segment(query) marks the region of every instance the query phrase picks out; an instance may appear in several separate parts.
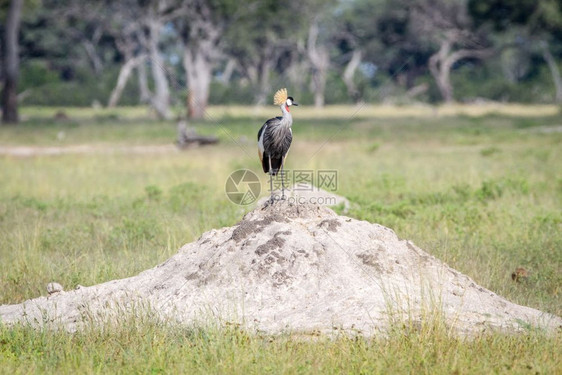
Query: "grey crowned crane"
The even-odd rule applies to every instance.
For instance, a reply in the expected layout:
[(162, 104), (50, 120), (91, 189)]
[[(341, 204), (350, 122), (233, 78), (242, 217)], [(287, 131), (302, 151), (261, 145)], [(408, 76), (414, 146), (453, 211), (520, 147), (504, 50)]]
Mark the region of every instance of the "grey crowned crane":
[(271, 195), (270, 202), (274, 202), (273, 189), (273, 177), (279, 173), (281, 174), (282, 188), (282, 195), (281, 199), (285, 199), (284, 192), (283, 169), (286, 156), (291, 145), (292, 139), (292, 116), (290, 112), (291, 105), (299, 106), (292, 97), (288, 96), (286, 87), (277, 91), (274, 96), (274, 105), (280, 106), (283, 115), (267, 120), (258, 132), (258, 152), (264, 172), (270, 174), (270, 187)]

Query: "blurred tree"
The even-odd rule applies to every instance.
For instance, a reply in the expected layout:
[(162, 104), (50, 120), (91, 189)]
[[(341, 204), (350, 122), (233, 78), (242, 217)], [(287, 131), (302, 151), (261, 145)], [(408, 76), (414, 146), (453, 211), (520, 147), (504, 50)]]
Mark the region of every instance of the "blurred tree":
[(7, 14), (3, 33), (4, 35), (2, 47), (2, 78), (3, 82), (2, 99), (2, 117), (3, 123), (17, 123), (19, 120), (18, 112), (17, 93), (19, 70), (19, 44), (18, 40), (23, 0), (11, 0)]
[[(518, 45), (533, 46), (543, 58), (549, 68), (555, 88), (555, 101), (562, 104), (562, 79), (556, 59), (552, 53), (552, 44), (562, 44), (562, 3), (558, 0), (469, 0), (468, 7), (472, 15), (478, 24), (492, 24), (496, 32), (508, 33), (514, 26), (519, 27), (516, 37), (520, 40)], [(522, 44), (521, 39), (531, 42)]]
[(29, 12), (23, 20), (22, 45), (26, 57), (46, 59), (50, 61), (53, 68), (60, 71), (64, 78), (72, 78), (79, 67), (89, 68), (97, 78), (102, 74), (107, 64), (111, 64), (116, 55), (112, 37), (105, 32), (110, 20), (107, 8), (108, 0), (93, 0), (86, 2), (75, 0), (41, 0), (33, 12)]
[[(348, 95), (353, 102), (359, 102), (362, 98), (362, 94), (357, 86), (355, 79), (355, 75), (363, 60), (365, 59), (374, 64), (378, 63), (378, 57), (382, 51), (380, 40), (380, 36), (378, 33), (377, 26), (383, 13), (379, 10), (383, 9), (387, 0), (356, 0), (339, 4), (334, 13), (333, 42), (337, 48), (339, 57), (334, 61), (343, 71), (341, 76), (347, 90)], [(377, 12), (373, 12), (372, 9), (377, 9)]]
[(409, 4), (411, 28), (414, 33), (422, 35), (436, 45), (437, 49), (430, 57), (428, 63), (429, 69), (445, 102), (452, 102), (454, 98), (453, 88), (450, 78), (450, 73), (455, 64), (464, 59), (483, 59), (492, 56), (495, 51), (488, 37), (488, 32), (485, 27), (475, 24), (468, 11), (467, 0), (415, 0)]
[[(107, 106), (115, 106), (119, 100), (127, 82), (135, 68), (138, 70), (139, 76), (140, 100), (148, 102), (160, 118), (171, 119), (169, 83), (161, 46), (161, 34), (166, 25), (180, 14), (174, 1), (125, 0), (116, 2), (108, 1), (104, 10), (108, 20), (105, 24), (104, 31), (113, 38), (115, 47), (119, 53), (122, 63), (115, 87), (112, 91)], [(148, 60), (150, 64), (151, 72), (154, 84), (154, 91), (149, 91), (145, 65)]]
[[(73, 42), (83, 48), (95, 75), (98, 76), (102, 73), (106, 62), (103, 57), (105, 51), (101, 47), (102, 38), (109, 24), (111, 14), (108, 10), (108, 6), (107, 1), (101, 0), (94, 0), (85, 2), (76, 0), (66, 0), (61, 3), (52, 0), (45, 3), (45, 8), (55, 9), (56, 11), (51, 14), (50, 24), (64, 26), (64, 31)], [(48, 15), (50, 10), (43, 9)]]
[(182, 10), (181, 15), (175, 18), (173, 22), (183, 47), (183, 66), (186, 74), (187, 94), (187, 111), (190, 118), (199, 119), (204, 117), (209, 98), (209, 93), (213, 70), (216, 64), (223, 58), (224, 44), (223, 35), (228, 26), (243, 14), (252, 10), (252, 4), (246, 4), (241, 8), (235, 0), (181, 0), (178, 9)]
[[(307, 49), (308, 58), (312, 67), (311, 78), (312, 88), (314, 95), (314, 105), (318, 108), (324, 106), (325, 100), (325, 92), (327, 73), (330, 66), (330, 55), (326, 40), (326, 27), (322, 27), (322, 33), (320, 33), (320, 26), (321, 20), (319, 16), (314, 18), (310, 24), (308, 32)], [(321, 36), (319, 43), (319, 36)]]
[[(126, 0), (107, 4), (106, 10), (109, 21), (104, 30), (113, 37), (116, 49), (119, 53), (122, 62), (116, 84), (111, 93), (107, 106), (112, 107), (116, 106), (131, 75), (134, 69), (140, 69), (139, 76), (143, 82), (140, 99), (141, 102), (150, 103), (153, 101), (152, 94), (149, 90), (146, 75), (146, 67), (148, 43), (145, 33), (145, 24), (143, 21), (146, 13), (136, 0)], [(160, 115), (165, 118), (169, 115), (169, 110), (164, 108)], [(154, 105), (156, 112), (163, 107)]]
[[(34, 61), (40, 62), (51, 72), (56, 72), (60, 77), (57, 83), (49, 82), (49, 89), (53, 90), (54, 102), (64, 101), (64, 98), (54, 98), (59, 95), (65, 95), (65, 90), (57, 91), (64, 88), (71, 89), (73, 85), (80, 84), (80, 94), (85, 100), (80, 101), (81, 105), (88, 105), (100, 100), (105, 96), (117, 62), (121, 59), (122, 52), (117, 47), (124, 22), (115, 21), (127, 18), (127, 14), (118, 13), (114, 10), (116, 2), (105, 0), (93, 0), (86, 2), (79, 0), (41, 0), (33, 12), (27, 12), (23, 19), (22, 48), (24, 59), (28, 64)], [(28, 90), (32, 98), (41, 95), (41, 87), (33, 87)], [(67, 101), (72, 103), (75, 97)]]
[(139, 0), (140, 3), (148, 3), (142, 8), (145, 13), (144, 22), (147, 32), (139, 35), (145, 35), (144, 43), (147, 47), (149, 56), (152, 75), (154, 82), (154, 92), (151, 96), (150, 101), (152, 106), (161, 117), (167, 119), (171, 118), (169, 81), (167, 77), (165, 65), (159, 45), (162, 29), (167, 22), (171, 22), (176, 16), (180, 14), (175, 7), (176, 5), (174, 1), (157, 0), (153, 1)]
[(310, 1), (297, 3), (294, 8), (294, 26), (291, 33), (292, 39), (291, 47), (292, 51), (286, 54), (287, 65), (285, 67), (290, 82), (296, 87), (303, 86), (298, 83), (310, 80), (310, 90), (312, 94), (315, 107), (323, 107), (326, 101), (326, 87), (329, 75), (333, 54), (337, 53), (334, 35), (337, 29), (333, 17), (338, 5), (336, 0), (312, 0)]
[[(170, 88), (176, 83), (187, 87), (186, 107), (191, 118), (202, 117), (212, 89), (214, 103), (247, 102), (249, 96), (258, 104), (266, 103), (276, 80), (287, 79), (286, 85), (304, 102), (313, 101), (318, 107), (326, 102), (358, 101), (385, 97), (398, 89), (410, 97), (426, 92), (429, 97), (452, 101), (456, 97), (479, 96), (533, 100), (532, 96), (519, 94), (523, 87), (536, 87), (551, 76), (558, 100), (562, 102), (562, 80), (558, 63), (562, 53), (562, 2), (555, 0), (322, 0), (298, 1), (251, 0), (241, 6), (233, 0), (28, 0), (23, 10), (20, 34), (21, 77), (19, 85), (29, 103), (87, 105), (105, 97), (110, 107), (122, 102), (135, 103), (130, 94), (139, 94), (141, 102), (150, 104), (161, 118), (171, 117), (170, 103), (179, 98), (180, 90)], [(5, 22), (0, 29), (3, 45), (1, 78), (5, 85), (8, 53)], [(7, 20), (8, 7), (14, 0), (0, 2), (0, 17)], [(502, 59), (478, 61), (500, 51)], [(138, 81), (128, 85), (136, 70)], [(433, 79), (435, 86), (427, 84)]]
[(390, 1), (386, 0), (381, 3), (375, 26), (377, 28), (369, 39), (365, 51), (365, 60), (374, 63), (378, 70), (387, 74), (397, 85), (406, 89), (410, 97), (419, 95), (426, 91), (428, 85), (424, 82), (418, 84), (418, 79), (428, 74), (428, 60), (435, 50), (434, 43), (423, 34), (416, 31), (411, 21), (411, 3), (404, 1)]
[(310, 69), (310, 65), (306, 55), (306, 39), (304, 35), (299, 35), (290, 48), (286, 50), (281, 58), (284, 62), (284, 72), (286, 75), (288, 82), (294, 93), (300, 97), (307, 89), (307, 81)]
[(283, 2), (272, 0), (266, 0), (252, 4), (252, 10), (243, 14), (226, 28), (223, 37), (225, 41), (225, 48), (224, 53), (231, 58), (229, 62), (234, 61), (241, 73), (248, 79), (255, 91), (254, 103), (261, 105), (265, 104), (272, 88), (270, 82), (272, 71), (277, 67), (281, 58), (292, 51), (298, 52), (298, 41), (301, 37), (305, 19), (304, 14), (300, 11), (301, 1), (290, 0)]

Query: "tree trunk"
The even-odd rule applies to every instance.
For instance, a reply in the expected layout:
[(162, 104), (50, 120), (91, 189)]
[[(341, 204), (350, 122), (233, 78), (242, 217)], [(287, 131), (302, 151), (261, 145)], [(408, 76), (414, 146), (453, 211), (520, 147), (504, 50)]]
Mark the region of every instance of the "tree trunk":
[(353, 50), (352, 56), (350, 60), (346, 66), (343, 73), (343, 80), (347, 88), (348, 94), (354, 103), (358, 102), (360, 98), (360, 94), (355, 84), (354, 79), (355, 72), (359, 66), (361, 62), (362, 54), (362, 50)]
[(188, 117), (194, 119), (200, 119), (204, 118), (209, 96), (210, 87), (212, 72), (212, 64), (201, 49), (201, 47), (197, 48), (193, 51), (185, 45), (183, 63), (186, 72), (188, 93), (187, 98)]
[(17, 104), (17, 87), (19, 72), (19, 50), (18, 39), (21, 11), (24, 0), (12, 0), (8, 12), (5, 24), (3, 53), (3, 75), (4, 83), (2, 95), (2, 107), (3, 111), (2, 118), (4, 123), (17, 123), (19, 120)]
[(491, 48), (481, 49), (462, 49), (452, 52), (451, 49), (453, 41), (449, 39), (446, 39), (442, 41), (439, 51), (430, 57), (429, 62), (429, 68), (431, 73), (435, 80), (441, 94), (446, 103), (450, 103), (454, 101), (454, 97), (453, 88), (450, 79), (450, 73), (452, 68), (456, 62), (466, 58), (472, 58), (483, 59), (493, 55), (495, 51)]
[(101, 59), (97, 54), (95, 50), (95, 45), (89, 40), (83, 40), (81, 43), (84, 49), (92, 64), (93, 69), (96, 76), (98, 76), (102, 73), (103, 67), (103, 63)]
[(159, 52), (158, 43), (161, 24), (153, 19), (150, 23), (149, 45), (149, 49), (151, 64), (151, 70), (155, 87), (154, 94), (151, 98), (151, 104), (157, 113), (159, 117), (166, 119), (171, 119), (170, 102), (170, 98), (169, 87), (163, 60)]
[(547, 63), (550, 70), (555, 87), (555, 100), (557, 104), (562, 104), (562, 80), (558, 66), (554, 58), (551, 53), (549, 48), (548, 43), (543, 41), (541, 44), (543, 57)]
[(314, 106), (317, 108), (322, 108), (325, 104), (325, 94), (326, 78), (327, 72), (324, 70), (315, 69), (313, 73), (312, 80), (314, 91)]
[(443, 99), (446, 103), (450, 103), (454, 101), (452, 84), (450, 82), (450, 69), (452, 65), (447, 64), (447, 58), (450, 52), (451, 47), (451, 43), (449, 40), (445, 40), (441, 43), (439, 51), (432, 55), (429, 60), (429, 69), (435, 81)]
[(129, 58), (122, 66), (118, 78), (117, 83), (110, 96), (108, 107), (115, 107), (117, 104), (132, 72), (135, 67), (143, 63), (146, 57), (145, 55), (140, 55), (133, 58)]
[(223, 84), (227, 85), (230, 81), (236, 67), (236, 60), (233, 58), (229, 58), (220, 78), (220, 80)]
[(142, 105), (150, 102), (151, 94), (148, 84), (147, 72), (146, 67), (146, 61), (141, 62), (136, 68), (137, 68), (138, 81), (139, 89), (139, 101)]
[(263, 105), (267, 103), (268, 94), (270, 90), (270, 76), (271, 70), (273, 66), (273, 60), (267, 57), (273, 55), (273, 53), (269, 54), (266, 54), (266, 56), (262, 57), (261, 65), (259, 69), (259, 88), (258, 93), (256, 97), (256, 105)]
[(405, 95), (409, 98), (412, 99), (424, 93), (429, 89), (429, 85), (427, 83), (423, 83), (421, 84), (413, 87), (408, 90)]
[(290, 83), (294, 90), (298, 91), (302, 91), (305, 87), (303, 77), (307, 76), (310, 69), (309, 63), (305, 57), (306, 55), (306, 43), (303, 39), (299, 39), (296, 44), (296, 48), (292, 48), (290, 51), (290, 60), (289, 65), (287, 69), (287, 75)]
[(315, 108), (323, 107), (325, 102), (325, 89), (327, 76), (327, 72), (329, 67), (329, 54), (327, 50), (324, 46), (316, 46), (319, 31), (317, 22), (313, 22), (309, 29), (308, 43), (307, 47), (308, 51), (308, 56), (313, 69), (312, 74), (312, 83), (314, 95)]
[(445, 103), (450, 103), (454, 102), (453, 87), (450, 80), (450, 71), (451, 67), (443, 63), (440, 65), (442, 66), (436, 78), (436, 81), (440, 91)]

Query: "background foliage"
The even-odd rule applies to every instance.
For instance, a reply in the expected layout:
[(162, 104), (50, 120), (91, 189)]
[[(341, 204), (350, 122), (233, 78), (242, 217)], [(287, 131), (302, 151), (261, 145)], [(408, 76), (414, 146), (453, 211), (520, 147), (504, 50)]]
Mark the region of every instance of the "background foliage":
[[(88, 106), (94, 103), (107, 104), (119, 73), (126, 63), (136, 57), (142, 58), (127, 78), (119, 102), (124, 105), (150, 103), (159, 95), (168, 105), (183, 104), (190, 93), (196, 94), (209, 84), (210, 94), (195, 95), (199, 104), (264, 104), (276, 87), (287, 86), (305, 104), (312, 104), (316, 95), (322, 95), (325, 103), (439, 101), (447, 99), (439, 80), (439, 75), (450, 69), (450, 84), (454, 100), (467, 102), (487, 100), (535, 103), (549, 103), (562, 100), (562, 87), (555, 84), (560, 81), (559, 62), (562, 55), (562, 7), (556, 0), (421, 0), (283, 1), (245, 2), (243, 7), (229, 0), (106, 1), (52, 0), (25, 2), (20, 35), (21, 70), (19, 88), (21, 103), (31, 105), (65, 105)], [(160, 80), (170, 89), (169, 97), (155, 89)], [(151, 70), (155, 63), (165, 76), (155, 76)], [(450, 43), (449, 52), (438, 58), (446, 43)], [(437, 72), (431, 70), (431, 58), (436, 61)], [(201, 66), (209, 66), (211, 71), (202, 74)], [(138, 86), (142, 75), (148, 83)], [(317, 29), (319, 36), (311, 39), (312, 32)], [(197, 57), (205, 63), (197, 68)], [(325, 82), (324, 86), (315, 84), (318, 79)], [(445, 56), (453, 59), (451, 64), (445, 61)], [(454, 54), (463, 51), (458, 61)], [(185, 52), (190, 52), (193, 57), (190, 61)]]

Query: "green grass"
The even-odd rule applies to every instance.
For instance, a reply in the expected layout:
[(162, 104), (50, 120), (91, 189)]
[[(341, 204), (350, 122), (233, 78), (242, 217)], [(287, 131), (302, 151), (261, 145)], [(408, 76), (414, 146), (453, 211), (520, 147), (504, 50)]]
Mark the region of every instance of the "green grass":
[[(392, 227), (401, 238), (406, 238), (493, 291), (514, 301), (562, 316), (562, 133), (540, 133), (542, 126), (560, 126), (562, 116), (550, 113), (541, 116), (535, 112), (523, 118), (509, 115), (388, 117), (375, 115), (350, 117), (356, 109), (348, 108), (330, 118), (315, 119), (310, 113), (300, 119), (295, 108), (294, 143), (286, 167), (290, 169), (334, 169), (338, 171), (338, 193), (349, 198), (354, 206), (347, 215)], [(67, 109), (70, 119), (62, 123), (52, 120), (53, 109), (33, 108), (22, 110), (28, 120), (17, 127), (0, 127), (0, 147), (94, 145), (91, 153), (24, 157), (0, 156), (0, 303), (15, 303), (44, 294), (47, 282), (56, 281), (68, 289), (134, 275), (167, 259), (183, 244), (195, 240), (203, 231), (235, 224), (248, 209), (230, 204), (223, 191), (227, 176), (239, 167), (261, 172), (255, 149), (255, 134), (263, 121), (250, 112), (193, 123), (200, 132), (219, 135), (221, 143), (214, 147), (156, 153), (129, 153), (125, 150), (107, 152), (113, 146), (172, 144), (175, 137), (175, 123), (143, 119), (143, 112), (129, 108), (101, 114), (91, 110)], [(0, 328), (0, 367), (4, 373), (175, 373), (179, 372), (318, 373), (554, 373), (562, 371), (561, 334), (548, 338), (536, 333), (513, 336), (494, 334), (469, 340), (451, 337), (445, 330), (431, 325), (415, 331), (399, 327), (388, 337), (371, 341), (327, 338), (263, 337), (236, 330), (203, 330), (165, 326), (146, 320), (126, 322), (118, 327), (71, 334), (49, 331), (33, 331), (26, 327)], [(519, 284), (509, 278), (516, 267), (528, 268), (530, 277)]]
[(0, 361), (3, 373), (81, 373), (212, 374), (273, 374), (288, 373), (345, 374), (402, 373), (447, 374), (490, 373), (519, 374), (523, 373), (556, 374), (561, 370), (560, 354), (561, 338), (531, 334), (512, 337), (498, 334), (472, 339), (449, 337), (445, 332), (426, 326), (415, 333), (399, 327), (390, 337), (371, 340), (346, 337), (330, 339), (320, 337), (309, 339), (288, 335), (272, 337), (250, 334), (234, 327), (219, 330), (213, 329), (202, 330), (195, 328), (159, 325), (148, 320), (140, 322), (126, 321), (119, 325), (109, 325), (101, 329), (92, 329), (72, 335), (55, 331), (38, 332), (28, 328), (7, 329), (0, 327)]

